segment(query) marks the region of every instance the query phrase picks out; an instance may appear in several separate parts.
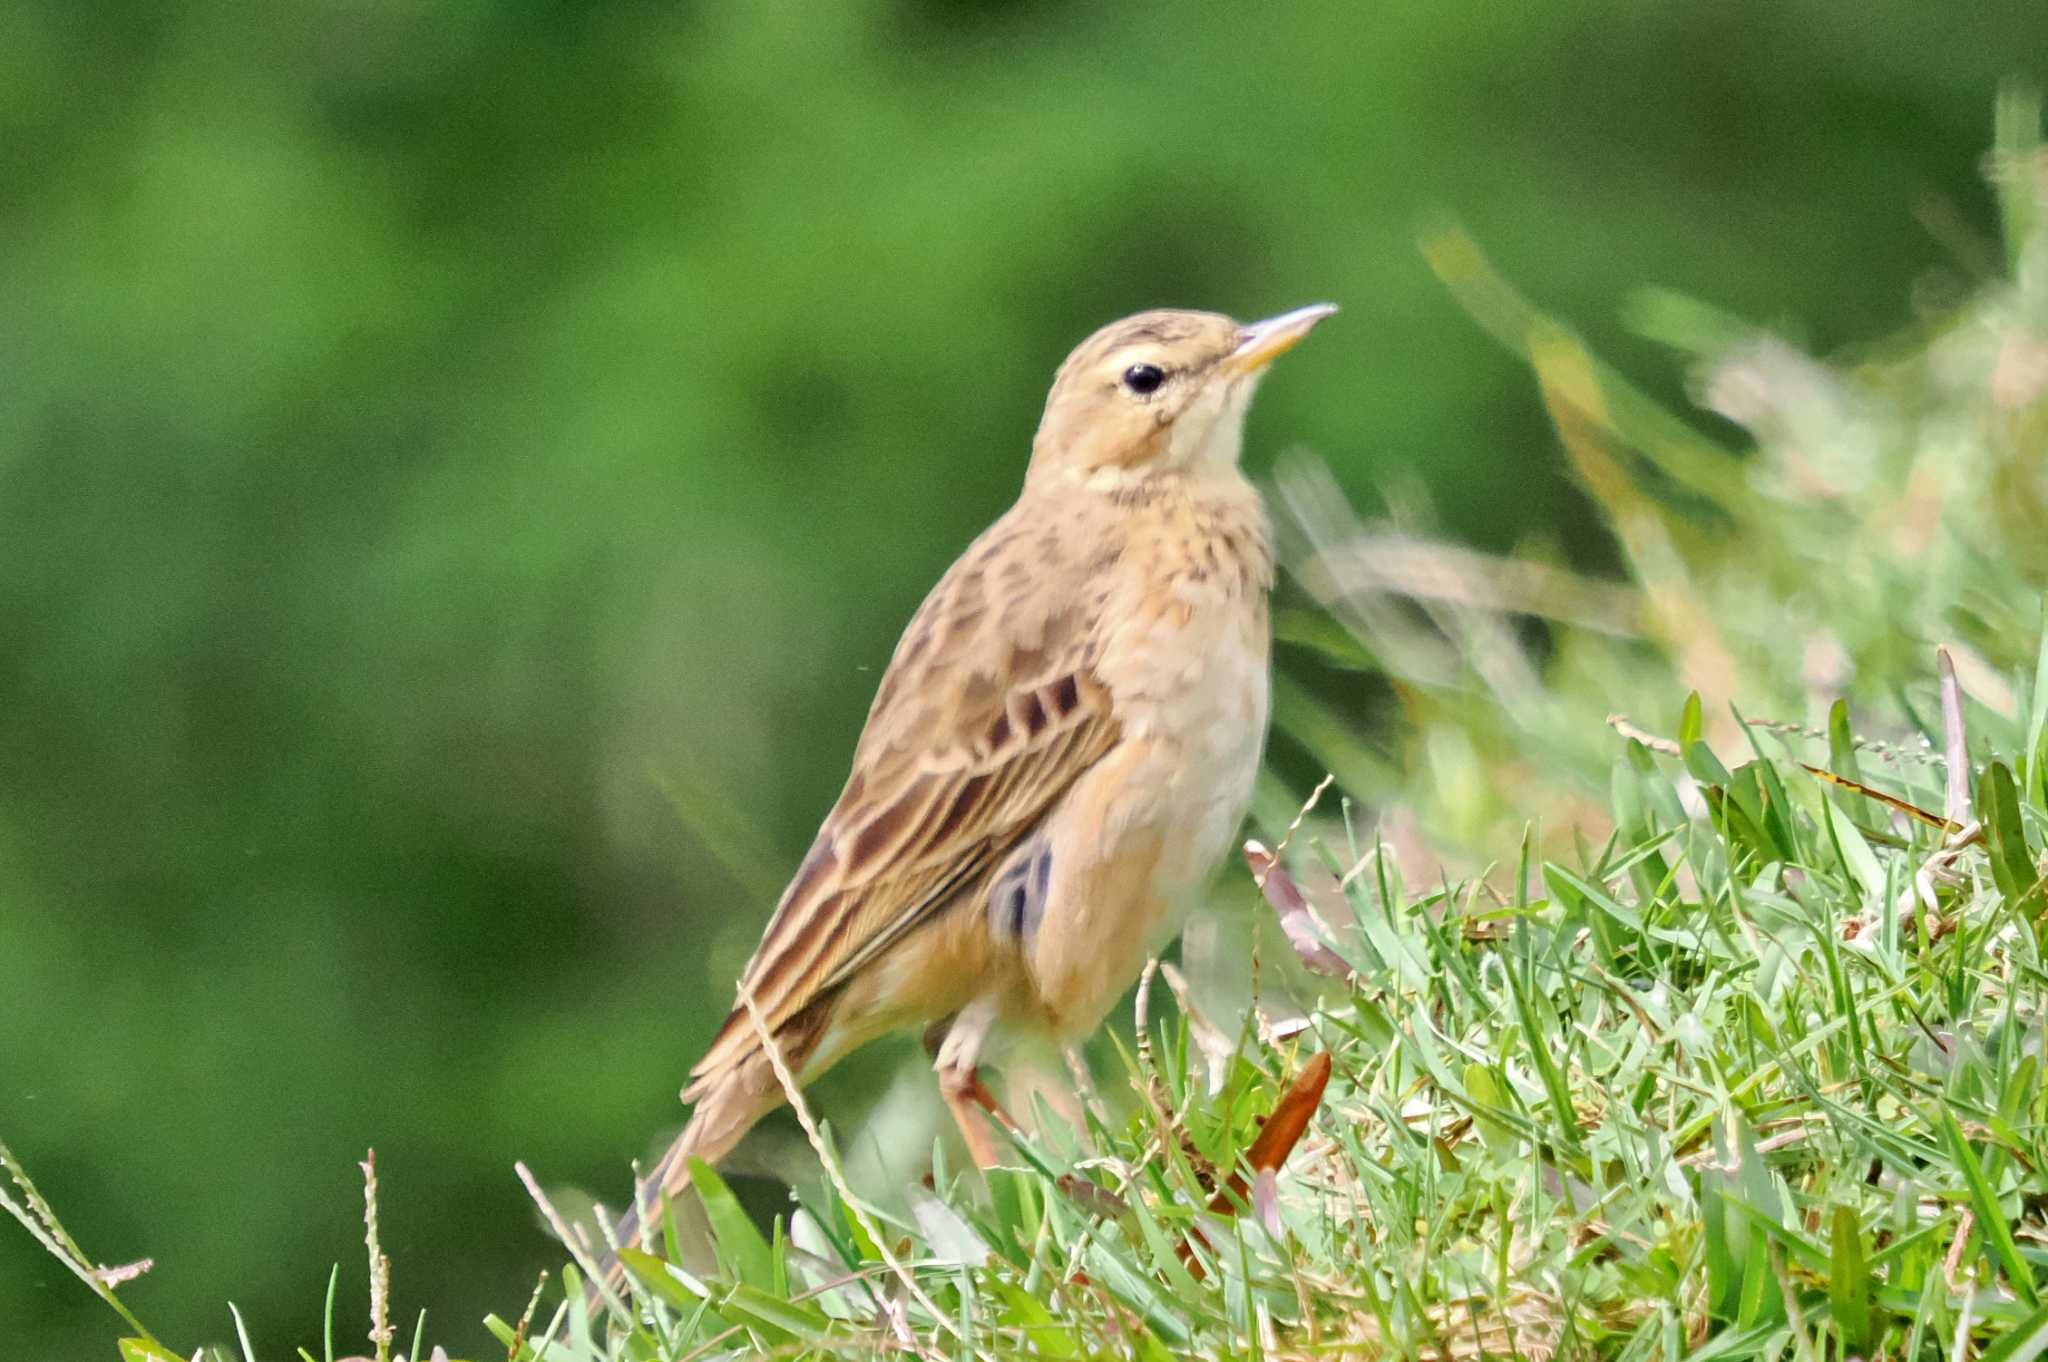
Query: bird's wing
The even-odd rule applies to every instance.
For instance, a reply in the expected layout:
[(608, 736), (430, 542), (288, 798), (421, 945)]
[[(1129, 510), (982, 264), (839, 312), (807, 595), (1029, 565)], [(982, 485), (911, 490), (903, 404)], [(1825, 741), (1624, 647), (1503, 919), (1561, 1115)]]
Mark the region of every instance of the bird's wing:
[[(742, 979), (771, 1029), (779, 1028), (844, 982), (961, 891), (979, 882), (1079, 776), (1114, 747), (1120, 737), (1108, 694), (1093, 675), (1093, 601), (1085, 586), (1100, 550), (1076, 522), (1024, 532), (1012, 512), (983, 535), (933, 589), (901, 638), (870, 711), (847, 784), (784, 894)], [(751, 1019), (737, 1007), (692, 1073), (698, 1079), (719, 1071), (757, 1046)]]

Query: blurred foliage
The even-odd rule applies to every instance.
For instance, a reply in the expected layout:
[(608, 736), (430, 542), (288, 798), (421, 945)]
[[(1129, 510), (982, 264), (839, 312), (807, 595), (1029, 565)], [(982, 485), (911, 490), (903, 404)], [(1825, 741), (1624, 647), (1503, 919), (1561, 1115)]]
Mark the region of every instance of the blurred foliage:
[(1669, 697), (1691, 691), (1706, 701), (1694, 725), (1733, 762), (1764, 748), (1906, 776), (1944, 741), (1931, 656), (1939, 645), (1951, 655), (1978, 748), (2017, 752), (2031, 792), (2045, 792), (2040, 745), (2048, 707), (2025, 701), (2038, 661), (2048, 544), (2048, 156), (2041, 147), (2039, 93), (2016, 81), (1998, 99), (1998, 146), (1984, 164), (2005, 228), (1992, 276), (1960, 306), (1828, 363), (1777, 334), (1676, 294), (1646, 290), (1629, 307), (1641, 331), (1679, 349), (1696, 401), (1746, 437), (1725, 442), (1701, 434), (1592, 355), (1566, 327), (1522, 298), (1463, 233), (1448, 228), (1425, 241), (1425, 256), (1472, 315), (1529, 363), (1577, 480), (1597, 506), (1624, 560), (1620, 581), (1574, 573), (1549, 530), (1533, 532), (1512, 556), (1479, 553), (1433, 534), (1427, 494), (1417, 491), (1382, 518), (1359, 519), (1321, 467), (1298, 459), (1280, 469), (1278, 505), (1297, 579), (1340, 628), (1288, 627), (1340, 666), (1375, 673), (1398, 699), (1400, 718), (1385, 752), (1360, 760), (1322, 741), (1313, 700), (1286, 694), (1275, 721), (1334, 764), (1350, 792), (1405, 832), (1411, 874), (1480, 868), (1535, 820), (1562, 846), (1607, 835), (1603, 802), (1626, 773), (1616, 741), (1675, 724)]
[[(1959, 16), (1913, 3), (1129, 8), (1060, 3), (643, 4), (22, 0), (0, 11), (0, 374), (0, 1124), (95, 1255), (161, 1264), (127, 1294), (171, 1335), (217, 1332), (226, 1295), (268, 1336), (341, 1259), (345, 1299), (361, 1299), (355, 1160), (379, 1146), (398, 1305), (468, 1322), (553, 1259), (508, 1171), (514, 1157), (605, 1195), (680, 1116), (673, 1095), (783, 874), (835, 790), (878, 666), (925, 585), (1014, 490), (1044, 384), (1067, 346), (1109, 316), (1164, 303), (1260, 313), (1323, 297), (1347, 308), (1271, 382), (1252, 423), (1254, 466), (1285, 442), (1313, 447), (1356, 501), (1425, 488), (1435, 532), (1499, 548), (1541, 533), (1565, 567), (1600, 575), (1631, 561), (1597, 524), (1515, 363), (1461, 317), (1412, 244), (1418, 217), (1443, 205), (1618, 365), (1679, 396), (1664, 352), (1623, 325), (1626, 286), (1664, 280), (1821, 349), (1889, 328), (1911, 301), (1941, 316), (2000, 263), (1994, 216), (1977, 174), (1995, 80), (2048, 50), (2048, 19), (2020, 3)], [(61, 1355), (98, 1332), (97, 1306), (30, 1244), (0, 1235), (0, 1303), (23, 1355)], [(1297, 687), (1350, 734), (1385, 695), (1292, 649)], [(858, 1107), (843, 1081), (819, 1105)]]

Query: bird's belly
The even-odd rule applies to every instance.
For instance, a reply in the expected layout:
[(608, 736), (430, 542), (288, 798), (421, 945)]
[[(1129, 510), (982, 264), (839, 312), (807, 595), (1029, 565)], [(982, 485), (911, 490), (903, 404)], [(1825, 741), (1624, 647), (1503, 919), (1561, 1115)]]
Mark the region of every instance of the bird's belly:
[(1082, 777), (1055, 816), (1052, 894), (1040, 929), (1027, 949), (1038, 1011), (1059, 1032), (1072, 1034), (1091, 1029), (1173, 927), (1181, 910), (1213, 869), (1244, 815), (1262, 751), (1270, 696), (1263, 603), (1246, 600), (1239, 608), (1192, 612), (1106, 653), (1101, 669), (1116, 701), (1123, 740), (1114, 754)]
[(1262, 651), (1255, 671), (1246, 660), (1222, 651), (1208, 660), (1202, 685), (1157, 700), (1151, 720), (1155, 736), (1129, 777), (1133, 785), (1133, 827), (1151, 824), (1161, 833), (1160, 860), (1154, 879), (1160, 893), (1177, 900), (1204, 881), (1228, 846), (1246, 811), (1263, 748), (1268, 705), (1268, 686)]
[(1179, 896), (1206, 877), (1226, 848), (1247, 807), (1264, 744), (1270, 695), (1267, 625), (1262, 598), (1230, 595), (1208, 598), (1184, 590), (1179, 608), (1165, 608), (1145, 639), (1128, 653), (1124, 677), (1110, 681), (1125, 734), (1144, 755), (1128, 776), (1133, 824), (1154, 823), (1163, 832), (1158, 880), (1162, 892)]

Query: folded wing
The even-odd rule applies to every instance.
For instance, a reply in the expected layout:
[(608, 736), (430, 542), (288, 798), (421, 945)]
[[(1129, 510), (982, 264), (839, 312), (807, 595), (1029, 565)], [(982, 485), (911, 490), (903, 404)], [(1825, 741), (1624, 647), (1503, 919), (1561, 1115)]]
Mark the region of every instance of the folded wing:
[[(1090, 564), (1074, 562), (1042, 535), (1026, 543), (1004, 519), (991, 528), (935, 587), (901, 639), (867, 719), (848, 782), (784, 894), (742, 979), (770, 1027), (778, 1030), (830, 995), (896, 941), (970, 889), (981, 886), (1004, 855), (1037, 824), (1077, 777), (1114, 748), (1120, 738), (1107, 694), (1093, 676), (1092, 602), (1087, 591)], [(693, 1093), (758, 1047), (752, 1022), (737, 1007), (693, 1072)]]

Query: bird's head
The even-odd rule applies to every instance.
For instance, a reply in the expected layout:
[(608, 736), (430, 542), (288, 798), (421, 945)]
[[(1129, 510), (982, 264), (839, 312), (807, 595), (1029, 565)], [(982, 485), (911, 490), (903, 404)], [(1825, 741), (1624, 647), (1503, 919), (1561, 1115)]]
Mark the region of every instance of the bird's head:
[(1064, 480), (1120, 485), (1159, 472), (1190, 472), (1235, 466), (1241, 449), (1243, 422), (1250, 398), (1267, 365), (1337, 308), (1318, 303), (1254, 323), (1240, 323), (1222, 314), (1174, 310), (1147, 311), (1105, 326), (1078, 346), (1058, 370), (1034, 444), (1029, 481)]

